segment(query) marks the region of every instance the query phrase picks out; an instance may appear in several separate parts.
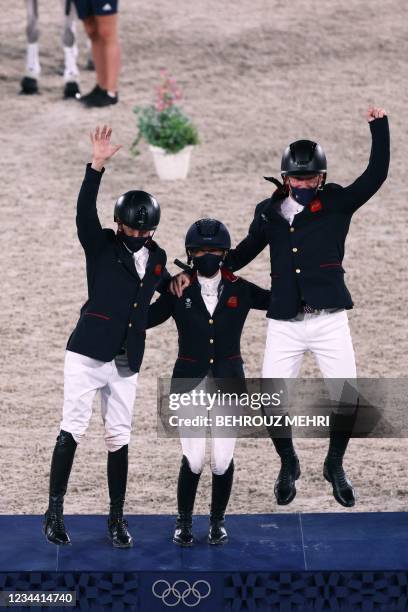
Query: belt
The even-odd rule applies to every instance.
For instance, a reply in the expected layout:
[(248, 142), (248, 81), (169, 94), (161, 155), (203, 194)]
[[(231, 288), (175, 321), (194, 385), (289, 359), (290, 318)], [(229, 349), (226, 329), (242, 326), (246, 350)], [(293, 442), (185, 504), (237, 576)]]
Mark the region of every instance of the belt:
[(340, 310), (344, 310), (344, 308), (340, 307), (324, 308), (318, 309), (320, 308), (315, 308), (306, 303), (307, 302), (302, 301), (300, 306), (299, 313), (306, 314), (317, 314), (323, 312), (323, 311), (327, 313), (332, 313), (336, 312)]
[(321, 311), (321, 309), (316, 309), (313, 307), (302, 301), (301, 304), (300, 308), (299, 313), (306, 313), (313, 314)]
[(312, 307), (304, 302), (302, 302), (298, 314), (294, 318), (289, 320), (303, 320), (306, 314), (319, 315), (325, 313), (330, 314), (345, 310), (341, 307), (329, 308), (325, 308), (319, 309)]

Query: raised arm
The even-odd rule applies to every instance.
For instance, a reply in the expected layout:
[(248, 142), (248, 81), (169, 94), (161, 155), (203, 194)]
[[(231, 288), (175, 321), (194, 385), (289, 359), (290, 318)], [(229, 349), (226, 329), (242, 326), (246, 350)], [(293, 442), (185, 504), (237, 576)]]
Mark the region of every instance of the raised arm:
[(247, 236), (238, 244), (236, 248), (229, 251), (226, 257), (224, 265), (232, 271), (237, 271), (246, 265), (256, 257), (265, 247), (268, 243), (265, 229), (266, 223), (266, 219), (262, 211), (265, 206), (265, 202), (261, 202), (256, 208), (254, 218), (249, 228)]
[(340, 199), (341, 207), (348, 212), (353, 212), (369, 200), (379, 189), (387, 177), (390, 157), (390, 142), (388, 120), (384, 109), (375, 107), (369, 107), (367, 114), (367, 119), (369, 123), (372, 139), (372, 146), (368, 165), (365, 171), (351, 184), (341, 190)]
[(76, 221), (79, 240), (85, 251), (92, 253), (98, 250), (104, 235), (98, 216), (96, 204), (99, 187), (104, 168), (109, 159), (122, 147), (119, 145), (113, 146), (110, 142), (112, 129), (107, 126), (103, 126), (102, 130), (98, 127), (90, 134), (93, 150), (92, 163), (87, 165), (85, 176), (78, 196)]

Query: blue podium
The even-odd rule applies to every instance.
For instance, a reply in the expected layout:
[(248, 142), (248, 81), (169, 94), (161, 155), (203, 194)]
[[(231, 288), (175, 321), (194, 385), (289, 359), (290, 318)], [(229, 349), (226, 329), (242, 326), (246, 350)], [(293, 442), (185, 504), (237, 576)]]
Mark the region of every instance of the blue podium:
[[(76, 591), (77, 610), (154, 612), (172, 609), (181, 612), (191, 608), (200, 612), (247, 611), (312, 612), (321, 611), (368, 611), (401, 612), (408, 610), (408, 513), (323, 513), (306, 514), (229, 515), (227, 522), (230, 543), (217, 548), (206, 543), (208, 517), (200, 516), (194, 518), (195, 545), (190, 548), (179, 548), (171, 542), (175, 518), (167, 515), (150, 515), (128, 516), (130, 530), (135, 540), (134, 548), (125, 550), (113, 549), (106, 535), (106, 517), (99, 515), (66, 516), (66, 523), (72, 542), (72, 546), (58, 547), (46, 542), (41, 530), (42, 516), (0, 516), (0, 591)], [(13, 606), (14, 610), (45, 610), (50, 608)]]

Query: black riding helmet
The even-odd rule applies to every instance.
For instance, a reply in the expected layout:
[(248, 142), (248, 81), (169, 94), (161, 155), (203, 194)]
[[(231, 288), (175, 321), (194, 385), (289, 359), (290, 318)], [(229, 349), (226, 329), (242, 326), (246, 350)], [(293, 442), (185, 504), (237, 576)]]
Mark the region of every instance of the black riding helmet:
[(231, 240), (229, 232), (225, 225), (216, 219), (208, 218), (204, 218), (193, 223), (187, 232), (185, 240), (185, 247), (188, 255), (189, 249), (196, 249), (204, 247), (209, 247), (227, 250), (231, 249)]
[(134, 229), (143, 230), (155, 230), (159, 224), (160, 218), (160, 207), (156, 199), (150, 194), (144, 191), (133, 190), (127, 192), (120, 196), (115, 205), (114, 212), (114, 220), (119, 221), (128, 226)]
[(187, 232), (185, 240), (185, 246), (189, 265), (192, 260), (192, 255), (190, 251), (194, 249), (200, 249), (204, 247), (210, 247), (215, 249), (228, 250), (231, 248), (231, 240), (229, 232), (225, 225), (221, 222), (215, 219), (209, 218), (205, 218), (199, 220), (192, 224)]
[(295, 176), (306, 177), (310, 175), (323, 174), (327, 174), (327, 166), (326, 157), (322, 147), (318, 143), (308, 140), (299, 140), (290, 144), (285, 150), (282, 157), (281, 166), (281, 176)]

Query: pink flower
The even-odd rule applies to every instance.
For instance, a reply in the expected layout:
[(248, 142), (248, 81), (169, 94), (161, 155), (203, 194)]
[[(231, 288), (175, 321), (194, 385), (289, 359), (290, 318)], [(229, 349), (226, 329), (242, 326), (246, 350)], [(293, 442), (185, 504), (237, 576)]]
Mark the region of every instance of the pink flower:
[(175, 78), (169, 75), (166, 69), (162, 68), (160, 71), (160, 76), (162, 80), (161, 84), (155, 87), (156, 97), (156, 108), (158, 112), (162, 112), (164, 109), (169, 108), (174, 105), (175, 101), (182, 99), (182, 93), (176, 82)]

